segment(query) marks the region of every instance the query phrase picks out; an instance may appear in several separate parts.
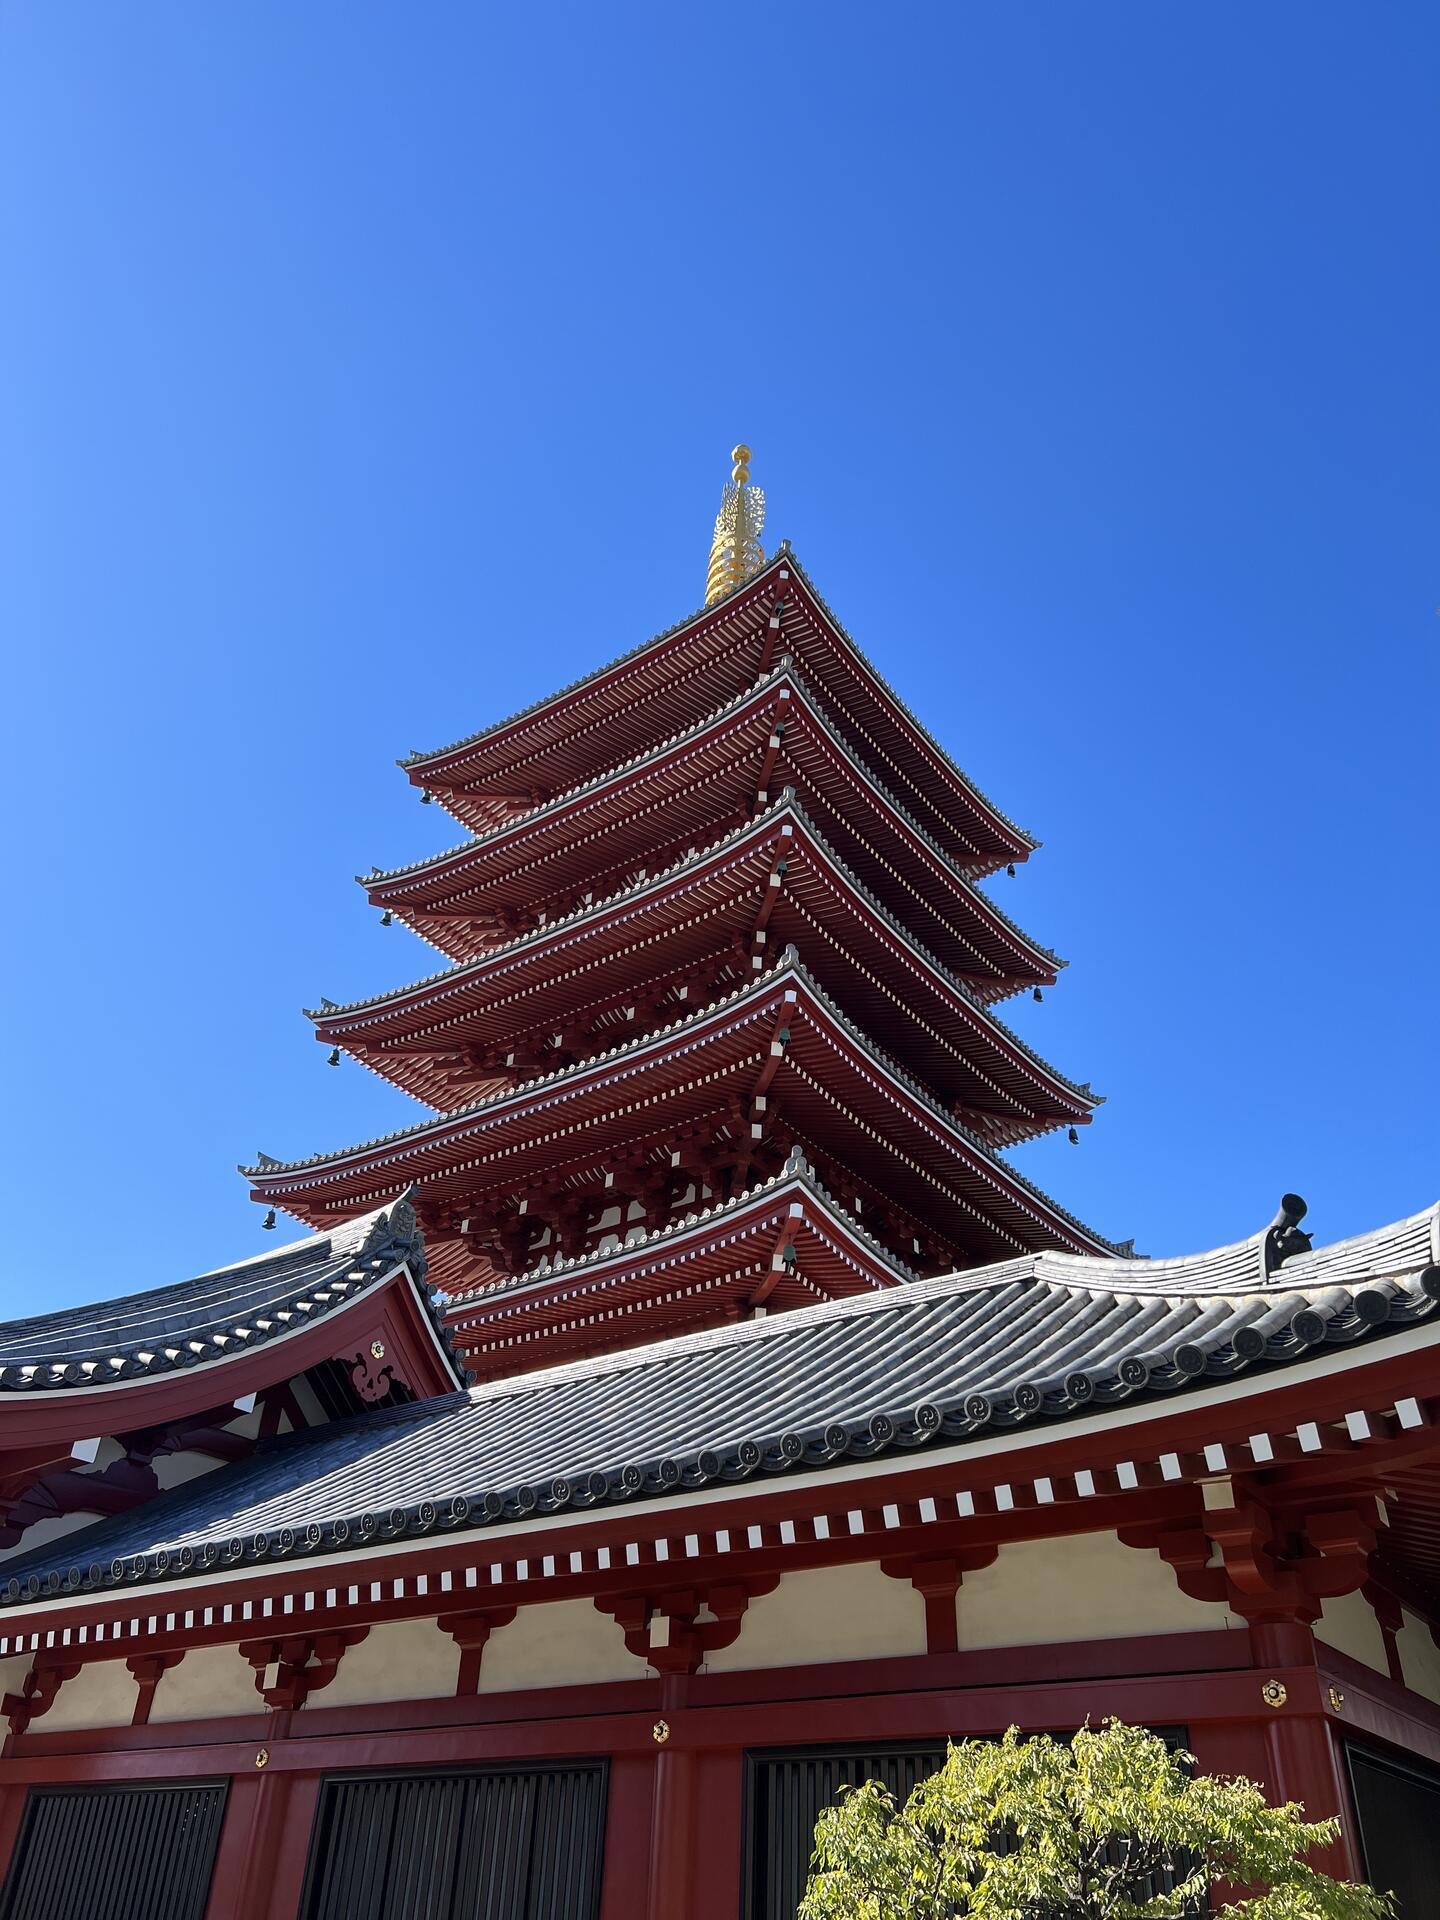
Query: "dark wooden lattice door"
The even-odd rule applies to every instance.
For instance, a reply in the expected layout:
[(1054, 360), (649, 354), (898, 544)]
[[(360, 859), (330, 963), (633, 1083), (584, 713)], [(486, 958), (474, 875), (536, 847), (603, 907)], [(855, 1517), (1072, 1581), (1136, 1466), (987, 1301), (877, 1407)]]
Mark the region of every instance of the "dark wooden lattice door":
[(601, 1762), (581, 1766), (442, 1774), (420, 1772), (331, 1778), (322, 1786), (302, 1908), (304, 1920), (470, 1920), (593, 1920), (598, 1910), (607, 1778)]
[(1395, 1892), (1401, 1920), (1429, 1920), (1440, 1911), (1440, 1772), (1353, 1746), (1348, 1749), (1349, 1768), (1367, 1880), (1379, 1890)]
[(32, 1789), (28, 1797), (11, 1870), (0, 1900), (0, 1920), (201, 1920), (207, 1904), (227, 1789), (221, 1782), (162, 1787), (49, 1787)]

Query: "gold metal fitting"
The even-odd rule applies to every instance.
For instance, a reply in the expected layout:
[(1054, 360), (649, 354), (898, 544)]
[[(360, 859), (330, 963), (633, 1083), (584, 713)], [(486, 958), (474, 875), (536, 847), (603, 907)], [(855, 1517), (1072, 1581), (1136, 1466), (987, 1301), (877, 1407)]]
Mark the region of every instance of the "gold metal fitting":
[(1288, 1698), (1288, 1691), (1285, 1685), (1277, 1679), (1272, 1679), (1265, 1682), (1261, 1690), (1263, 1701), (1274, 1710), (1284, 1706)]
[(1344, 1705), (1345, 1696), (1342, 1690), (1332, 1684), (1328, 1689), (1327, 1696), (1328, 1702), (1332, 1712), (1340, 1713)]
[(386, 1351), (383, 1341), (376, 1339), (370, 1343), (370, 1353), (375, 1360), (384, 1359)]
[(656, 1720), (652, 1729), (652, 1737), (657, 1744), (663, 1744), (670, 1738), (671, 1730), (669, 1724), (664, 1719)]
[(706, 583), (706, 605), (713, 605), (754, 576), (766, 562), (761, 540), (765, 514), (764, 491), (749, 485), (751, 449), (741, 442), (732, 449), (732, 477), (722, 491), (721, 507), (714, 526)]
[(257, 1769), (263, 1769), (268, 1765), (270, 1757), (267, 1747), (260, 1747), (255, 1756), (254, 1764)]

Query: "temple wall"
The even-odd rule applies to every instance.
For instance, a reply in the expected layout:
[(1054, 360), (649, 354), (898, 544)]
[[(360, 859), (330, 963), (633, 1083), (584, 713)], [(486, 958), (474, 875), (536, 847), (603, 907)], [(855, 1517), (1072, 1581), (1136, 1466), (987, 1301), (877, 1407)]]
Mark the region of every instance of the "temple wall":
[(1440, 1651), (1424, 1621), (1407, 1611), (1403, 1613), (1403, 1625), (1396, 1637), (1405, 1681), (1409, 1689), (1440, 1705)]
[(16, 1556), (29, 1553), (69, 1534), (92, 1527), (97, 1519), (95, 1511), (77, 1511), (48, 1517), (28, 1528), (15, 1544), (0, 1549), (0, 1562)]
[(51, 1707), (35, 1725), (35, 1730), (49, 1733), (68, 1729), (129, 1725), (135, 1710), (138, 1691), (137, 1682), (122, 1658), (87, 1662), (76, 1677), (62, 1684)]
[(479, 1686), (482, 1693), (542, 1687), (567, 1686), (643, 1678), (649, 1669), (626, 1648), (620, 1627), (587, 1599), (573, 1599), (521, 1607), (514, 1621), (491, 1635), (482, 1655)]
[(890, 1578), (874, 1563), (787, 1573), (774, 1592), (751, 1601), (737, 1641), (707, 1658), (706, 1672), (735, 1671), (925, 1653), (927, 1646), (923, 1598), (905, 1581)]
[(966, 1575), (957, 1598), (959, 1645), (964, 1650), (1219, 1629), (1240, 1624), (1221, 1604), (1196, 1600), (1179, 1589), (1174, 1574), (1156, 1552), (1127, 1548), (1113, 1531), (1079, 1536), (1013, 1543), (1003, 1547), (994, 1565)]
[(331, 1707), (396, 1700), (455, 1696), (461, 1654), (456, 1641), (430, 1618), (373, 1625), (365, 1640), (347, 1649), (330, 1684), (313, 1696), (313, 1706)]
[(156, 1688), (150, 1714), (151, 1723), (258, 1713), (268, 1711), (254, 1684), (254, 1670), (233, 1644), (192, 1649), (177, 1666), (163, 1674)]
[(1361, 1593), (1352, 1594), (1325, 1600), (1321, 1616), (1314, 1629), (1317, 1639), (1383, 1674), (1388, 1674), (1388, 1662), (1383, 1634), (1373, 1609)]
[(212, 1455), (190, 1450), (183, 1450), (159, 1455), (152, 1462), (156, 1481), (161, 1491), (165, 1491), (218, 1469), (222, 1463)]

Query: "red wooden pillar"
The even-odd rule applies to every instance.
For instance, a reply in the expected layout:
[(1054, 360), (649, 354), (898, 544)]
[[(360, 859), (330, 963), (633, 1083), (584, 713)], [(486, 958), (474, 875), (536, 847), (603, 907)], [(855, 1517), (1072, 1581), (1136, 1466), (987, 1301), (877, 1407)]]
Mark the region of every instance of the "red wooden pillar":
[(600, 1920), (637, 1920), (645, 1913), (656, 1764), (650, 1753), (615, 1755), (610, 1764)]
[[(1257, 1672), (1257, 1719), (1261, 1719), (1266, 1757), (1266, 1783), (1272, 1800), (1302, 1802), (1310, 1820), (1338, 1818), (1343, 1826), (1338, 1843), (1313, 1856), (1313, 1864), (1339, 1877), (1359, 1878), (1363, 1872), (1352, 1832), (1353, 1822), (1334, 1738), (1319, 1697), (1313, 1634), (1310, 1625), (1294, 1620), (1251, 1623), (1252, 1656)], [(1286, 1688), (1286, 1697), (1273, 1705), (1261, 1690), (1284, 1669), (1305, 1677), (1307, 1697), (1300, 1697), (1301, 1687)]]
[(0, 1788), (0, 1888), (8, 1876), (24, 1810), (28, 1789), (21, 1784)]
[(686, 1920), (734, 1920), (741, 1911), (740, 1879), (743, 1845), (744, 1753), (738, 1749), (729, 1747), (701, 1750), (695, 1761), (695, 1800), (698, 1813), (692, 1844), (690, 1894), (684, 1909)]
[[(251, 1773), (232, 1778), (205, 1920), (293, 1920), (298, 1913), (319, 1787), (319, 1776), (272, 1767), (268, 1745), (256, 1750), (268, 1759)], [(283, 1730), (273, 1727), (270, 1738), (277, 1742), (283, 1738)], [(273, 1722), (289, 1722), (289, 1713), (274, 1715)]]
[(654, 1795), (650, 1842), (650, 1869), (646, 1920), (680, 1920), (689, 1912), (695, 1759), (684, 1720), (689, 1676), (683, 1672), (662, 1675), (660, 1719), (656, 1723), (657, 1734), (664, 1730), (664, 1739), (659, 1741), (654, 1773)]

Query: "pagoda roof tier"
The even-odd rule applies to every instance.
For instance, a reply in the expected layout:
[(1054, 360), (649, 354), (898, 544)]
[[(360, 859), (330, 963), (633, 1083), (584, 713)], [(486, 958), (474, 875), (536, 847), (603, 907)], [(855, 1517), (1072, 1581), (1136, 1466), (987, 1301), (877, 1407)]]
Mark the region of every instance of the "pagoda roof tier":
[(955, 764), (844, 631), (787, 549), (736, 592), (526, 710), (449, 746), (401, 761), (413, 783), (432, 792), (465, 824), (485, 830), (532, 804), (536, 793), (555, 793), (582, 783), (619, 757), (643, 753), (661, 734), (683, 731), (752, 681), (787, 650), (801, 661), (827, 711), (864, 762), (916, 813), (960, 866), (981, 874), (1024, 859), (1039, 843), (1005, 817)]
[[(1116, 1249), (1034, 1187), (875, 1046), (822, 991), (791, 951), (750, 985), (660, 1032), (454, 1112), (359, 1146), (297, 1162), (243, 1166), (257, 1198), (316, 1224), (335, 1212), (350, 1213), (418, 1180), (426, 1198), (470, 1202), (479, 1194), (522, 1194), (535, 1186), (583, 1188), (600, 1184), (620, 1155), (654, 1155), (658, 1164), (681, 1129), (720, 1129), (777, 1108), (813, 1160), (838, 1160), (851, 1175), (931, 1227), (957, 1255), (1053, 1246), (1098, 1253)], [(431, 1253), (447, 1287), (454, 1269), (432, 1236)]]
[[(629, 1506), (633, 1540), (703, 1532), (705, 1551), (745, 1552), (744, 1509), (789, 1482), (786, 1509), (814, 1540), (842, 1525), (845, 1511), (905, 1500), (916, 1522), (934, 1521), (941, 1489), (948, 1518), (1009, 1512), (1018, 1502), (1085, 1503), (1146, 1487), (1263, 1471), (1276, 1498), (1326, 1485), (1317, 1475), (1412, 1483), (1422, 1543), (1440, 1510), (1434, 1475), (1433, 1392), (1440, 1312), (1435, 1208), (1378, 1234), (1288, 1260), (1265, 1282), (1232, 1291), (1229, 1260), (1196, 1255), (1165, 1289), (1147, 1290), (1144, 1261), (1059, 1262), (1043, 1254), (585, 1359), (288, 1437), (250, 1458), (7, 1563), (0, 1601), (20, 1620), (31, 1611), (132, 1586), (151, 1613), (169, 1584), (292, 1561), (313, 1587), (323, 1567), (408, 1546), (498, 1564), (491, 1579), (531, 1577), (542, 1593), (561, 1552)], [(875, 1518), (882, 1531), (901, 1523), (900, 1510)], [(833, 1513), (821, 1535), (810, 1514)]]
[(647, 997), (659, 1001), (651, 1025), (678, 1015), (689, 974), (707, 958), (733, 951), (740, 967), (793, 942), (823, 987), (884, 1047), (998, 1146), (1088, 1117), (1098, 1099), (1045, 1063), (989, 1011), (981, 997), (924, 949), (846, 868), (793, 799), (785, 795), (759, 818), (667, 870), (485, 955), (418, 983), (347, 1007), (312, 1011), (321, 1043), (343, 1047), (400, 1088), (440, 1108), (453, 1105), (457, 1087), (485, 1080), (485, 1060), (491, 1085), (512, 1084), (524, 1074), (495, 1068), (518, 1035), (559, 1027), (588, 1029), (620, 1001)]
[(1004, 978), (1052, 978), (1057, 958), (1020, 933), (862, 765), (832, 725), (788, 661), (696, 727), (492, 832), (402, 868), (360, 877), (372, 903), (393, 912), (453, 960), (473, 959), (529, 923), (545, 903), (583, 904), (587, 896), (614, 892), (651, 865), (664, 865), (744, 821), (787, 786), (793, 789), (831, 845), (897, 918), (958, 971), (1004, 967)]
[(652, 1232), (635, 1229), (617, 1249), (543, 1261), (530, 1273), (495, 1282), (453, 1306), (447, 1322), (472, 1371), (482, 1378), (555, 1363), (559, 1358), (657, 1338), (677, 1328), (736, 1317), (760, 1307), (774, 1313), (913, 1281), (917, 1277), (824, 1190), (801, 1157), (795, 1154), (780, 1175), (725, 1202), (693, 1210)]

